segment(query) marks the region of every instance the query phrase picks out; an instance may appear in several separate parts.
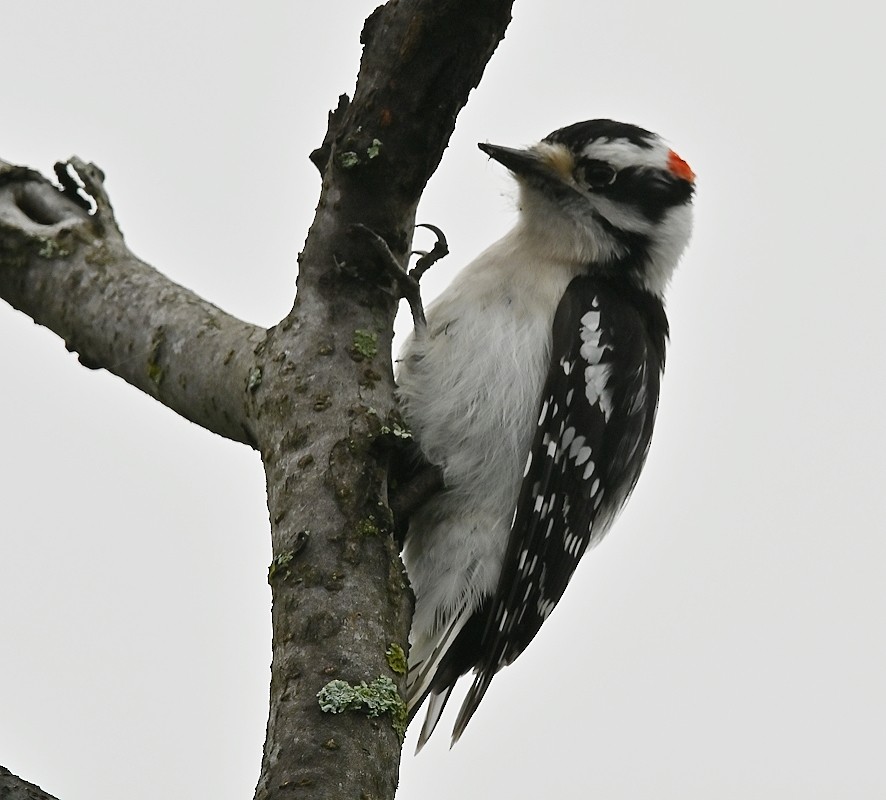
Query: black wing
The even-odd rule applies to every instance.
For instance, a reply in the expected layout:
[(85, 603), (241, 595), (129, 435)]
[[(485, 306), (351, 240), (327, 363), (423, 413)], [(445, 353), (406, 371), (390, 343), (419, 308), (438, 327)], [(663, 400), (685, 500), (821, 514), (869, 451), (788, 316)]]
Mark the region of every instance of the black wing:
[(524, 474), (501, 577), (489, 609), (473, 685), (461, 709), (452, 738), (459, 738), (497, 670), (513, 661), (525, 649), (560, 598), (587, 546), (600, 539), (637, 482), (648, 450), (657, 407), (668, 322), (658, 298), (598, 278), (582, 277), (573, 279), (559, 305), (554, 319), (551, 361), (542, 396), (537, 427)]

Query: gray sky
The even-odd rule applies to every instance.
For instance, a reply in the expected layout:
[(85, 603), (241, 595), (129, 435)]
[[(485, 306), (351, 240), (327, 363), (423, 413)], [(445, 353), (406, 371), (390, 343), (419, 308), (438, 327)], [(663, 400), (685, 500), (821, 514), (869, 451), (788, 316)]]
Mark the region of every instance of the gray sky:
[[(514, 220), (512, 191), (504, 170), (477, 151), (478, 140), (519, 146), (577, 120), (611, 116), (664, 134), (699, 175), (695, 238), (668, 295), (672, 340), (653, 450), (635, 495), (607, 540), (584, 561), (555, 614), (519, 661), (498, 676), (464, 737), (451, 753), (444, 731), (417, 757), (405, 755), (400, 797), (713, 798), (886, 797), (886, 637), (884, 448), (886, 249), (883, 244), (882, 45), (871, 4), (744, 3), (516, 1), (513, 24), (466, 109), (418, 216), (445, 228), (453, 254), (436, 269), (426, 291), (433, 291)], [(253, 795), (264, 734), (270, 655), (269, 535), (259, 457), (192, 425), (106, 373), (85, 371), (55, 337), (4, 305), (0, 323), (0, 762), (66, 800), (102, 797), (239, 800)], [(8, 0), (2, 4), (0, 157), (42, 169), (73, 153), (99, 163), (131, 249), (168, 275), (250, 322), (273, 324), (293, 302), (295, 259), (311, 219), (320, 184), (307, 155), (323, 138), (327, 110), (355, 83), (360, 26), (375, 2), (291, 3)]]

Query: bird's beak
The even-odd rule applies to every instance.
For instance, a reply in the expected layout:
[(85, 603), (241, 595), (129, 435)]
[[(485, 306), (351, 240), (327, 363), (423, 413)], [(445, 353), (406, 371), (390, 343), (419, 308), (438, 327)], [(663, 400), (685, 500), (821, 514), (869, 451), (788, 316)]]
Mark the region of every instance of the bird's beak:
[(503, 165), (516, 175), (528, 177), (534, 175), (539, 176), (543, 173), (551, 171), (542, 158), (533, 150), (521, 150), (485, 143), (478, 143), (478, 147), (489, 156)]
[(514, 149), (486, 143), (477, 144), (481, 150), (506, 167), (517, 177), (532, 184), (558, 190), (570, 185), (574, 161), (572, 156), (564, 146), (542, 143), (529, 149)]

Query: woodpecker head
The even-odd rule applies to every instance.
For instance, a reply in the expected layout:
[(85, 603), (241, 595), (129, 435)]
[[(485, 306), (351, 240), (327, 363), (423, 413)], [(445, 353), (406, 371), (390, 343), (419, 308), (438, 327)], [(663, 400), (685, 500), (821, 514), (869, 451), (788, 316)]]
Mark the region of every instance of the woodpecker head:
[(525, 151), (480, 142), (479, 148), (512, 171), (520, 186), (520, 225), (527, 234), (527, 241), (538, 243), (547, 256), (585, 266), (592, 272), (622, 276), (661, 297), (691, 232), (695, 175), (690, 168), (658, 135), (633, 125), (607, 120), (590, 120), (559, 129)]

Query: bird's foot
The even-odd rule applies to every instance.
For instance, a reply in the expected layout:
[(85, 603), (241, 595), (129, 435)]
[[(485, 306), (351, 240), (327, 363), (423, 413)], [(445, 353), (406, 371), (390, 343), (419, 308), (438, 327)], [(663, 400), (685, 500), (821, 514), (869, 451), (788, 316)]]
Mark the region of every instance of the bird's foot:
[(416, 255), (420, 256), (415, 265), (409, 272), (409, 276), (419, 281), (426, 271), (438, 261), (446, 256), (449, 252), (447, 239), (441, 229), (434, 225), (426, 223), (419, 223), (415, 227), (429, 229), (436, 237), (436, 242), (430, 251), (418, 250), (411, 251), (409, 255)]
[(382, 265), (388, 273), (399, 296), (407, 300), (416, 327), (425, 327), (426, 319), (420, 293), (420, 279), (433, 264), (448, 254), (448, 244), (445, 236), (439, 228), (430, 224), (419, 224), (415, 226), (430, 229), (438, 239), (430, 251), (410, 251), (410, 256), (416, 255), (420, 256), (415, 266), (407, 272), (400, 264), (385, 240), (379, 235), (365, 225), (357, 224), (352, 228), (368, 238), (379, 256)]

